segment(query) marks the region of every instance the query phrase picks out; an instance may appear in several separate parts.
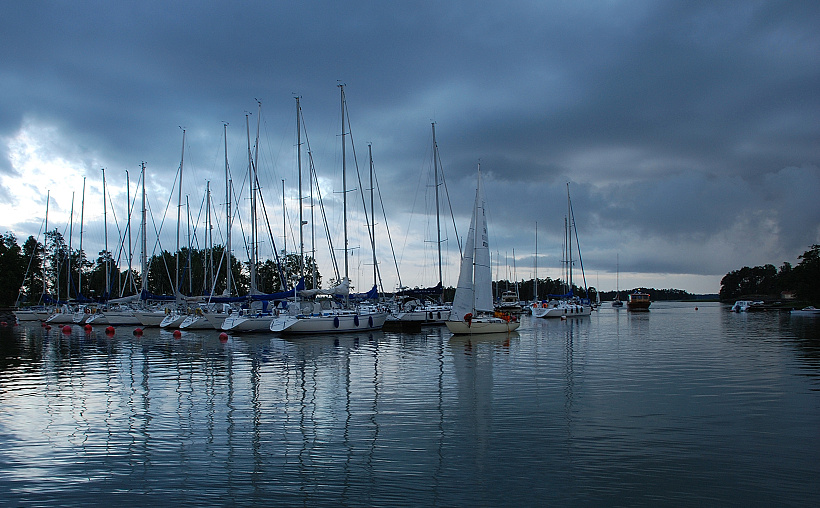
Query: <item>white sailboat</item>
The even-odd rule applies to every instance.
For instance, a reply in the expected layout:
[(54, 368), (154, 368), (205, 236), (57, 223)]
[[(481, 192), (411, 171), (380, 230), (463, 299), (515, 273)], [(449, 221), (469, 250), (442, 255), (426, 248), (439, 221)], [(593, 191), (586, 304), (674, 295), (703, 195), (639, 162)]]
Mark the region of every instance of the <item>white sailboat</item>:
[(616, 294), (614, 299), (611, 304), (613, 308), (622, 308), (624, 303), (620, 300), (619, 287), (619, 254), (616, 254)]
[(462, 256), (459, 277), (450, 318), (445, 323), (451, 333), (458, 334), (480, 334), (509, 332), (517, 329), (521, 323), (507, 316), (503, 318), (495, 316), (492, 294), (492, 285), (488, 235), (484, 196), (482, 191), (480, 167), (479, 166), (477, 189), (470, 227)]
[[(572, 236), (574, 220), (569, 192), (569, 183), (567, 183), (567, 216), (565, 220), (566, 244), (565, 256), (567, 289), (566, 294), (544, 302), (535, 302), (531, 308), (533, 317), (542, 318), (560, 318), (590, 316), (592, 311), (592, 305), (583, 301), (572, 294), (573, 282)], [(576, 235), (576, 247), (577, 245), (577, 233)]]
[[(339, 85), (341, 94), (342, 124), (341, 134), (342, 148), (342, 155), (344, 238), (344, 250), (345, 254), (344, 275), (339, 285), (328, 290), (313, 289), (300, 292), (300, 296), (334, 295), (344, 297), (345, 305), (341, 306), (332, 298), (316, 298), (312, 301), (297, 301), (288, 306), (287, 314), (283, 314), (270, 321), (269, 327), (270, 331), (287, 334), (317, 334), (377, 330), (383, 327), (388, 315), (387, 311), (376, 305), (361, 303), (355, 306), (349, 306), (349, 287), (348, 250), (347, 220), (346, 163), (345, 153), (346, 145), (345, 117), (346, 105), (343, 85)], [(300, 218), (302, 204), (301, 179), (300, 175)], [(299, 156), (299, 171), (301, 175), (301, 156)], [(301, 111), (297, 97), (297, 112)], [(301, 137), (297, 145), (301, 152)], [(297, 123), (301, 114), (297, 113)], [(375, 270), (375, 251), (374, 253), (374, 272)], [(300, 230), (304, 221), (300, 221)]]
[[(433, 121), (432, 128), (433, 162), (436, 211), (438, 270), (438, 284), (435, 288), (436, 292), (436, 301), (431, 301), (427, 299), (409, 298), (405, 301), (396, 303), (396, 307), (387, 318), (387, 322), (391, 324), (400, 324), (415, 323), (429, 325), (433, 324), (440, 325), (449, 319), (452, 306), (443, 303), (441, 239), (440, 212), (438, 158), (438, 149), (436, 140), (435, 125)], [(414, 290), (403, 290), (398, 292), (397, 297), (404, 293), (412, 295)]]

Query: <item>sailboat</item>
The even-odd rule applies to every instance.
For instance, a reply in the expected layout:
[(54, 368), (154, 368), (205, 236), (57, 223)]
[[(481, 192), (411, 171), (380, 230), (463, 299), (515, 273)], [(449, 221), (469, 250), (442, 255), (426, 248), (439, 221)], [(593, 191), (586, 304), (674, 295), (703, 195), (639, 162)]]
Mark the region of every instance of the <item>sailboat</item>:
[(619, 256), (620, 255), (616, 254), (616, 294), (614, 299), (611, 304), (613, 308), (619, 308), (623, 307), (623, 303), (620, 299), (619, 288)]
[[(438, 283), (435, 287), (411, 289), (402, 288), (395, 294), (396, 298), (402, 299), (388, 317), (387, 322), (393, 325), (400, 325), (410, 323), (442, 325), (449, 317), (452, 306), (443, 303), (441, 237), (439, 195), (438, 148), (436, 140), (435, 123), (432, 123), (433, 164), (436, 211), (438, 270)], [(429, 299), (435, 297), (435, 302)]]
[(445, 323), (451, 333), (458, 334), (480, 334), (509, 332), (517, 329), (520, 323), (508, 316), (498, 318), (494, 313), (489, 246), (484, 196), (482, 191), (480, 167), (479, 165), (475, 202), (470, 225), (461, 261), (459, 277), (450, 317)]
[[(384, 326), (388, 313), (378, 305), (361, 302), (355, 305), (349, 303), (355, 299), (372, 299), (379, 298), (376, 285), (368, 292), (357, 296), (349, 294), (348, 244), (347, 223), (346, 160), (345, 156), (346, 142), (345, 116), (346, 108), (344, 85), (340, 83), (342, 119), (341, 137), (342, 147), (342, 157), (344, 236), (344, 276), (338, 285), (327, 290), (315, 289), (299, 291), (301, 297), (314, 297), (313, 301), (297, 301), (288, 306), (286, 314), (279, 315), (270, 322), (269, 331), (287, 334), (305, 334), (338, 333), (360, 331), (379, 330)], [(344, 298), (344, 304), (339, 306), (334, 297)], [(301, 137), (296, 145), (301, 152)], [(302, 203), (300, 187), (300, 218)], [(297, 111), (300, 111), (299, 101), (297, 97)], [(299, 171), (301, 176), (301, 161)], [(297, 122), (301, 116), (297, 115)]]
[[(569, 191), (569, 183), (567, 183), (567, 216), (565, 220), (566, 249), (564, 255), (564, 261), (566, 268), (567, 292), (562, 295), (551, 295), (551, 300), (533, 304), (532, 309), (532, 317), (545, 318), (561, 318), (587, 316), (591, 315), (592, 305), (584, 302), (578, 297), (573, 295), (573, 263), (572, 254), (574, 216), (572, 209)], [(582, 273), (584, 265), (581, 261)], [(576, 247), (578, 246), (576, 233)], [(578, 251), (580, 259), (580, 248)]]

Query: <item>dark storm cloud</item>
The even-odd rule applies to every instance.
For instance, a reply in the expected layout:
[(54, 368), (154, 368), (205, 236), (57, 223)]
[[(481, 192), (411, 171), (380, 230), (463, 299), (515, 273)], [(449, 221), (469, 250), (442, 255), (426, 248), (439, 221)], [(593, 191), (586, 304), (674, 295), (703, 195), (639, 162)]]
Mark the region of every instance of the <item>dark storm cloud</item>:
[[(493, 217), (503, 224), (521, 224), (516, 234), (499, 227), (502, 244), (531, 255), (530, 226), (537, 218), (550, 245), (560, 241), (567, 181), (571, 181), (576, 214), (584, 216), (589, 263), (607, 271), (616, 251), (634, 271), (720, 275), (740, 265), (792, 260), (820, 236), (817, 204), (820, 124), (820, 6), (813, 2), (759, 2), (696, 2), (532, 3), (416, 2), (398, 5), (381, 2), (244, 2), (219, 5), (201, 2), (77, 3), (19, 2), (7, 7), (1, 20), (0, 137), (8, 141), (28, 122), (53, 126), (63, 135), (48, 146), (68, 152), (94, 170), (96, 161), (117, 168), (132, 168), (147, 159), (150, 171), (166, 175), (179, 165), (180, 125), (188, 129), (189, 152), (199, 178), (218, 177), (222, 122), (230, 122), (232, 165), (241, 167), (247, 109), (255, 119), (257, 98), (261, 100), (271, 146), (292, 146), (293, 93), (301, 94), (317, 160), (325, 168), (333, 165), (338, 129), (338, 80), (347, 83), (352, 125), (361, 159), (372, 141), (383, 190), (395, 214), (408, 214), (414, 193), (407, 190), (429, 149), (431, 120), (438, 124), (441, 153), (454, 203), (468, 209), (478, 161), (492, 183)], [(1, 144), (0, 174), (12, 173), (7, 143)], [(704, 244), (720, 251), (717, 256), (701, 251)], [(269, 187), (285, 176), (269, 176)]]

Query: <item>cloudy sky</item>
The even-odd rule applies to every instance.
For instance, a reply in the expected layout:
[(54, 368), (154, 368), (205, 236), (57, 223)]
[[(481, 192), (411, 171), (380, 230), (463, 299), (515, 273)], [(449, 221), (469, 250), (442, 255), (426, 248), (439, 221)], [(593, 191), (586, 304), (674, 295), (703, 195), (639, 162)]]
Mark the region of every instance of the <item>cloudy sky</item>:
[[(387, 220), (377, 211), (378, 253), (385, 288), (397, 284), (396, 263), (404, 286), (436, 283), (430, 124), (434, 121), (449, 202), (443, 209), (444, 285), (456, 285), (458, 253), (449, 204), (460, 236), (466, 235), (479, 162), (487, 190), (491, 248), (500, 278), (528, 279), (535, 273), (536, 231), (538, 276), (559, 278), (568, 181), (588, 284), (614, 290), (618, 258), (621, 289), (642, 286), (717, 293), (721, 276), (745, 265), (792, 263), (820, 237), (820, 2), (687, 2), (639, 1), (580, 2), (511, 0), (504, 2), (338, 2), (53, 2), (19, 1), (4, 3), (0, 29), (0, 231), (13, 231), (20, 242), (41, 230), (49, 191), (49, 228), (68, 232), (74, 196), (74, 249), (79, 241), (80, 203), (85, 175), (84, 249), (91, 258), (103, 247), (102, 167), (112, 205), (107, 218), (111, 251), (127, 220), (126, 170), (130, 176), (132, 201), (143, 160), (153, 222), (148, 229), (151, 249), (163, 217), (161, 247), (174, 250), (176, 218), (176, 176), (182, 153), (182, 128), (186, 129), (183, 187), (199, 242), (202, 237), (201, 205), (208, 180), (214, 192), (216, 231), (224, 227), (224, 124), (228, 124), (228, 155), (241, 217), (234, 225), (234, 252), (243, 257), (248, 217), (246, 114), (253, 139), (260, 124), (259, 176), (276, 248), (293, 250), (298, 235), (295, 96), (300, 96), (308, 139), (334, 237), (341, 229), (340, 83), (344, 83), (361, 186), (350, 146), (347, 157), (353, 280), (361, 289), (370, 284), (372, 267), (361, 221), (362, 191), (369, 205), (368, 143)], [(325, 263), (326, 243), (317, 242), (319, 264)], [(262, 255), (271, 244), (264, 224)]]

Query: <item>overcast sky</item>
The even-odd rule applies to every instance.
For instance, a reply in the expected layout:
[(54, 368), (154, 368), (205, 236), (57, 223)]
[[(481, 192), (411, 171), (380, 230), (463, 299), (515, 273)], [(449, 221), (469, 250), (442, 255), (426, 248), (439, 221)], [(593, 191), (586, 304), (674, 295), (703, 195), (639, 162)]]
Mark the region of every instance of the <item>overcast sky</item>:
[[(0, 20), (0, 229), (13, 232), (20, 243), (41, 229), (49, 191), (49, 227), (68, 233), (73, 192), (75, 203), (73, 246), (78, 247), (82, 177), (86, 177), (83, 248), (92, 259), (103, 246), (102, 167), (112, 204), (108, 217), (110, 250), (127, 220), (125, 171), (129, 172), (133, 200), (142, 160), (146, 162), (148, 199), (157, 229), (164, 214), (161, 247), (174, 250), (176, 219), (175, 181), (182, 150), (182, 126), (186, 131), (183, 191), (196, 222), (208, 180), (214, 193), (217, 228), (224, 228), (224, 123), (228, 123), (228, 156), (237, 195), (247, 172), (246, 113), (253, 139), (260, 118), (260, 182), (277, 247), (293, 251), (298, 234), (295, 95), (300, 96), (307, 132), (334, 238), (341, 229), (340, 83), (344, 83), (362, 186), (358, 182), (350, 146), (347, 160), (353, 278), (358, 289), (372, 284), (369, 247), (361, 227), (362, 190), (369, 205), (368, 142), (389, 225), (377, 211), (378, 255), (386, 290), (398, 283), (391, 242), (404, 286), (436, 283), (430, 122), (435, 122), (442, 167), (459, 237), (466, 236), (479, 162), (487, 190), (491, 248), (500, 278), (534, 276), (537, 226), (538, 276), (559, 278), (568, 181), (587, 281), (604, 290), (615, 289), (618, 258), (621, 287), (677, 288), (699, 293), (718, 292), (720, 277), (739, 267), (792, 262), (820, 237), (820, 2), (677, 2), (562, 2), (503, 1), (317, 2), (6, 2)], [(458, 250), (448, 206), (442, 209), (445, 286), (457, 283)], [(244, 233), (235, 223), (234, 253), (243, 258), (248, 216), (243, 210)], [(316, 253), (326, 280), (331, 273), (326, 254)], [(283, 178), (288, 235), (285, 246), (282, 208)], [(155, 225), (149, 225), (149, 249), (156, 243)], [(247, 208), (247, 189), (239, 198), (239, 210)], [(270, 242), (264, 225), (262, 254)], [(201, 243), (203, 222), (194, 226)]]

